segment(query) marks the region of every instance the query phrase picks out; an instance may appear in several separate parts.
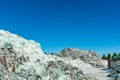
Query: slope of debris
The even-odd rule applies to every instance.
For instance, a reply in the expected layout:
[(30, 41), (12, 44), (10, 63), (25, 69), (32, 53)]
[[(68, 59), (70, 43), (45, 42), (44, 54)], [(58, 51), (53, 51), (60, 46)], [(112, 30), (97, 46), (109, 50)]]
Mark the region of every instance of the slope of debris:
[(80, 58), (74, 59), (73, 59), (65, 57), (59, 57), (52, 53), (53, 54), (48, 54), (48, 57), (51, 59), (52, 56), (52, 59), (58, 60), (59, 58), (59, 60), (64, 62), (65, 64), (69, 64), (80, 69), (81, 69), (85, 76), (86, 75), (87, 75), (98, 80), (110, 80), (110, 78), (108, 76), (109, 72), (110, 72), (108, 68), (107, 70), (107, 61), (102, 61), (102, 65), (103, 63), (104, 67), (95, 67), (88, 63), (83, 62), (85, 61), (78, 59)]
[(84, 61), (85, 63), (89, 63), (91, 65), (95, 67), (102, 67), (105, 65), (102, 63), (102, 59), (96, 54), (98, 53), (88, 50), (81, 50), (74, 48), (65, 48), (67, 49), (63, 49), (59, 54), (57, 54), (58, 57), (67, 58), (71, 60), (75, 60), (78, 59)]
[(0, 31), (0, 80), (96, 80), (96, 78), (92, 77), (89, 76), (84, 74), (81, 69), (70, 64), (65, 63), (58, 58), (57, 56), (55, 57), (50, 57), (47, 55), (43, 54), (43, 53), (40, 47), (40, 44), (34, 41), (30, 40), (26, 40), (23, 38), (15, 34), (13, 34), (7, 31), (1, 30)]

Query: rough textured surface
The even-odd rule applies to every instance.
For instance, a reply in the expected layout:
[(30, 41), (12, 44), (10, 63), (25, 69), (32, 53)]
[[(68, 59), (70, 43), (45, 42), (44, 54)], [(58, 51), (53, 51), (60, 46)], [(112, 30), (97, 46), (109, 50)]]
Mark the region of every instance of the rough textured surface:
[(40, 44), (34, 41), (30, 40), (26, 40), (23, 38), (19, 36), (3, 30), (0, 30), (0, 80), (96, 80), (96, 78), (94, 77), (90, 77), (89, 75), (85, 75), (80, 68), (76, 67), (76, 66), (71, 64), (63, 59), (58, 57), (54, 55), (47, 55), (43, 54), (43, 53), (40, 47)]
[(112, 78), (112, 80), (119, 80), (120, 78), (120, 63), (118, 63), (113, 70), (112, 68), (111, 71), (111, 72), (108, 76)]
[(85, 62), (85, 63), (89, 63), (91, 65), (95, 67), (103, 67), (104, 65), (102, 62), (102, 61), (98, 55), (96, 54), (98, 53), (88, 50), (81, 50), (74, 48), (67, 48), (63, 50), (56, 56), (58, 56), (64, 58), (68, 58), (74, 60), (79, 59)]

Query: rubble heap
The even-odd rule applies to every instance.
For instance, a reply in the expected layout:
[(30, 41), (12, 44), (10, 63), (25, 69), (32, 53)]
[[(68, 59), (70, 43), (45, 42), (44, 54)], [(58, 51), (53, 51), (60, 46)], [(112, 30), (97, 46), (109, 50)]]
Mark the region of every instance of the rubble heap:
[(74, 60), (78, 59), (84, 61), (85, 63), (89, 63), (91, 65), (95, 67), (102, 67), (103, 65), (101, 58), (98, 56), (96, 52), (88, 50), (82, 50), (74, 48), (65, 48), (67, 49), (63, 49), (57, 56), (64, 58), (66, 58)]
[(78, 68), (69, 64), (67, 64), (60, 60), (59, 59), (56, 55), (55, 59), (54, 57), (50, 57), (47, 55), (43, 54), (43, 53), (40, 47), (40, 44), (32, 40), (27, 40), (15, 34), (13, 34), (7, 31), (1, 30), (0, 31), (0, 80), (96, 80), (96, 78), (92, 77), (89, 76), (84, 74), (81, 69)]

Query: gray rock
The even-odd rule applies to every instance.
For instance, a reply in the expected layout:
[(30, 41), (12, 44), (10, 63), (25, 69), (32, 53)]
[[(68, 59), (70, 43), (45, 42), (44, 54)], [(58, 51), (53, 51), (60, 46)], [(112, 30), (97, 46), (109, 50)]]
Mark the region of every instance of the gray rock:
[[(48, 55), (43, 54), (43, 53), (40, 47), (40, 44), (36, 42), (31, 40), (27, 40), (15, 34), (13, 34), (9, 32), (2, 30), (0, 30), (0, 80), (86, 80), (90, 79), (91, 80), (95, 79), (89, 76), (85, 75), (84, 74), (80, 69), (76, 67), (69, 64), (67, 64), (60, 60), (59, 59), (56, 55), (56, 57), (48, 57)], [(70, 54), (75, 58), (77, 58), (78, 57), (74, 56), (75, 53), (70, 49), (66, 50), (69, 52), (70, 50)], [(63, 56), (67, 56), (70, 57), (64, 50), (63, 52)], [(78, 53), (77, 51), (74, 52)]]
[(103, 67), (102, 60), (97, 54), (96, 52), (88, 50), (81, 50), (74, 48), (65, 48), (67, 49), (63, 49), (59, 54), (56, 55), (59, 57), (71, 59), (76, 60), (74, 59), (79, 59), (85, 61), (83, 62), (88, 63), (95, 67)]

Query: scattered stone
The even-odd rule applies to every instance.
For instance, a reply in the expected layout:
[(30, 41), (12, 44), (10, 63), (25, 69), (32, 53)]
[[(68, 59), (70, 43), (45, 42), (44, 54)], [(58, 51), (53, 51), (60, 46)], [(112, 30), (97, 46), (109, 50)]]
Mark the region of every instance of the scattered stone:
[[(57, 56), (52, 54), (53, 55), (47, 55), (43, 53), (40, 47), (40, 44), (32, 40), (27, 40), (15, 34), (13, 34), (7, 31), (1, 30), (0, 31), (0, 80), (97, 80), (97, 79), (88, 75), (84, 74), (82, 70), (79, 68), (73, 65), (65, 63), (64, 60), (64, 58), (60, 59), (61, 58)], [(99, 58), (95, 57), (96, 55), (97, 54), (92, 54), (91, 52), (87, 53), (88, 51), (85, 53), (89, 55), (87, 56), (89, 57), (82, 55), (84, 54), (78, 54), (80, 53), (82, 53), (78, 51), (80, 50), (76, 50), (68, 49), (69, 50), (64, 50), (60, 56), (67, 57), (71, 57), (69, 58), (75, 59), (79, 57), (86, 58), (86, 57), (92, 59), (93, 56), (95, 60)], [(78, 53), (77, 56), (76, 53)], [(87, 61), (88, 63), (90, 62), (88, 61)], [(90, 56), (89, 54), (90, 53)]]
[(74, 48), (65, 48), (67, 49), (63, 49), (60, 53), (57, 54), (58, 57), (66, 58), (74, 60), (79, 59), (85, 62), (85, 63), (89, 63), (91, 65), (95, 67), (102, 67), (105, 65), (102, 63), (102, 59), (96, 54), (98, 53), (88, 50), (81, 50)]

